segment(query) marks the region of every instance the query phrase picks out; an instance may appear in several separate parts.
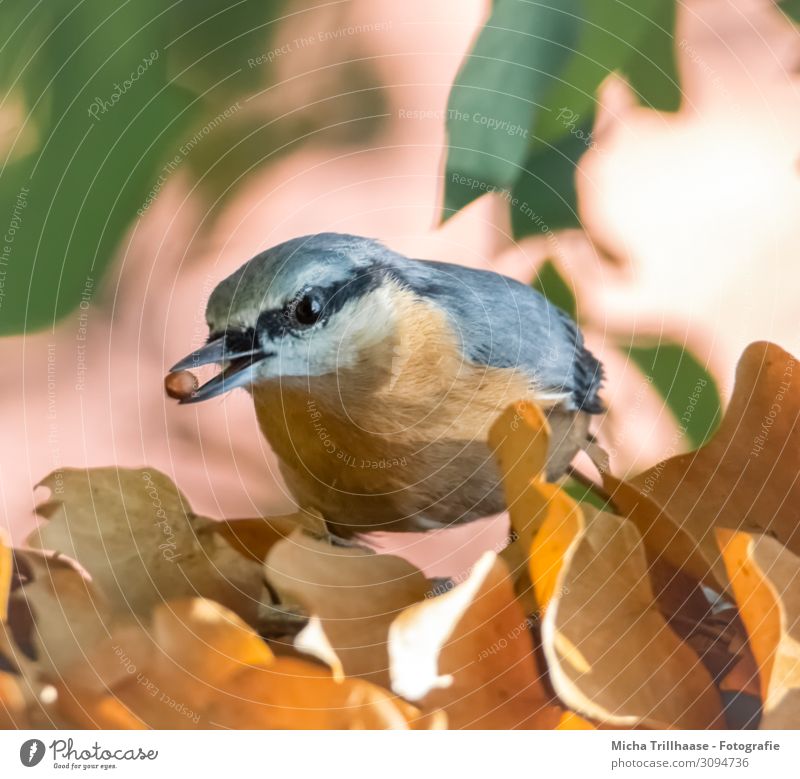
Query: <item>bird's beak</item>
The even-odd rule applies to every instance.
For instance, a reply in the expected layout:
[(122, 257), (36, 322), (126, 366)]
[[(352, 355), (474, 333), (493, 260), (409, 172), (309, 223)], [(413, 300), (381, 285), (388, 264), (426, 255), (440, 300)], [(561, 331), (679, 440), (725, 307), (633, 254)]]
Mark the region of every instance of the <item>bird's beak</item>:
[(226, 364), (225, 368), (216, 376), (179, 401), (180, 405), (200, 402), (220, 395), (232, 389), (250, 384), (253, 377), (255, 365), (263, 359), (275, 355), (256, 348), (245, 351), (234, 351), (227, 347), (225, 336), (220, 336), (184, 358), (171, 367), (171, 372), (186, 370), (213, 363)]

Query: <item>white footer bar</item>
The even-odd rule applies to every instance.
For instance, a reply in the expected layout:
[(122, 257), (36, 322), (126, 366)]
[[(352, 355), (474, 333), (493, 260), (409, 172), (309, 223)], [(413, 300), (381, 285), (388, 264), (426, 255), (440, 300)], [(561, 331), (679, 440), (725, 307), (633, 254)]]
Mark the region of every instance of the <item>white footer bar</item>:
[(198, 771), (198, 776), (231, 779), (234, 770), (237, 776), (318, 776), (326, 778), (411, 779), (422, 776), (494, 778), (504, 774), (517, 777), (579, 776), (596, 777), (721, 776), (796, 777), (800, 760), (800, 731), (745, 732), (543, 731), (486, 732), (464, 731), (397, 732), (235, 731), (1, 731), (0, 736), (0, 777), (71, 775), (166, 776), (174, 772)]

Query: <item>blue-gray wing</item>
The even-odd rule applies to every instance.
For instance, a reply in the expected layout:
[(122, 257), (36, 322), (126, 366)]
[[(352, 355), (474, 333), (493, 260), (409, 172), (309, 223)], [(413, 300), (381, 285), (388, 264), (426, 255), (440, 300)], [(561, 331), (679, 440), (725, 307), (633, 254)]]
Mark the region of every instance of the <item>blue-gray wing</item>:
[(508, 277), (492, 272), (425, 260), (392, 263), (391, 272), (418, 295), (432, 299), (448, 312), (459, 335), (465, 355), (475, 363), (494, 367), (517, 368), (526, 372), (540, 389), (554, 395), (563, 395), (566, 407), (600, 414), (604, 409), (598, 394), (603, 376), (602, 365), (584, 346), (583, 338), (575, 322), (563, 311), (550, 303), (537, 291)]

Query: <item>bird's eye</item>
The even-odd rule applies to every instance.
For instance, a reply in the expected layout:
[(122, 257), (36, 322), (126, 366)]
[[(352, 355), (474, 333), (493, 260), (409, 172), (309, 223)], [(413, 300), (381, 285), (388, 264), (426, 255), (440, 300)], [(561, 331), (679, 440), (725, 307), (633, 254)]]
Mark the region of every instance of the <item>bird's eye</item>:
[(322, 305), (319, 299), (310, 294), (305, 294), (297, 303), (293, 310), (294, 317), (298, 324), (309, 326), (316, 323), (320, 317), (322, 312)]

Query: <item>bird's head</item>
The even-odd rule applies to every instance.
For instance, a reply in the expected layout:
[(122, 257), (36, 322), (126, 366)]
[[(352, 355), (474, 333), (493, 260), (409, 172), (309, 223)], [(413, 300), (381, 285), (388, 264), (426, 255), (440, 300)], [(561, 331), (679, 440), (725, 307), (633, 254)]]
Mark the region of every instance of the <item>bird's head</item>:
[(396, 255), (378, 242), (361, 237), (328, 233), (296, 238), (272, 248), (252, 258), (213, 290), (205, 311), (210, 333), (207, 344), (177, 363), (171, 370), (189, 370), (204, 364), (220, 363), (223, 371), (180, 402), (189, 403), (210, 399), (236, 387), (248, 387), (277, 379), (322, 376), (355, 364), (392, 332), (392, 287), (388, 271)]

